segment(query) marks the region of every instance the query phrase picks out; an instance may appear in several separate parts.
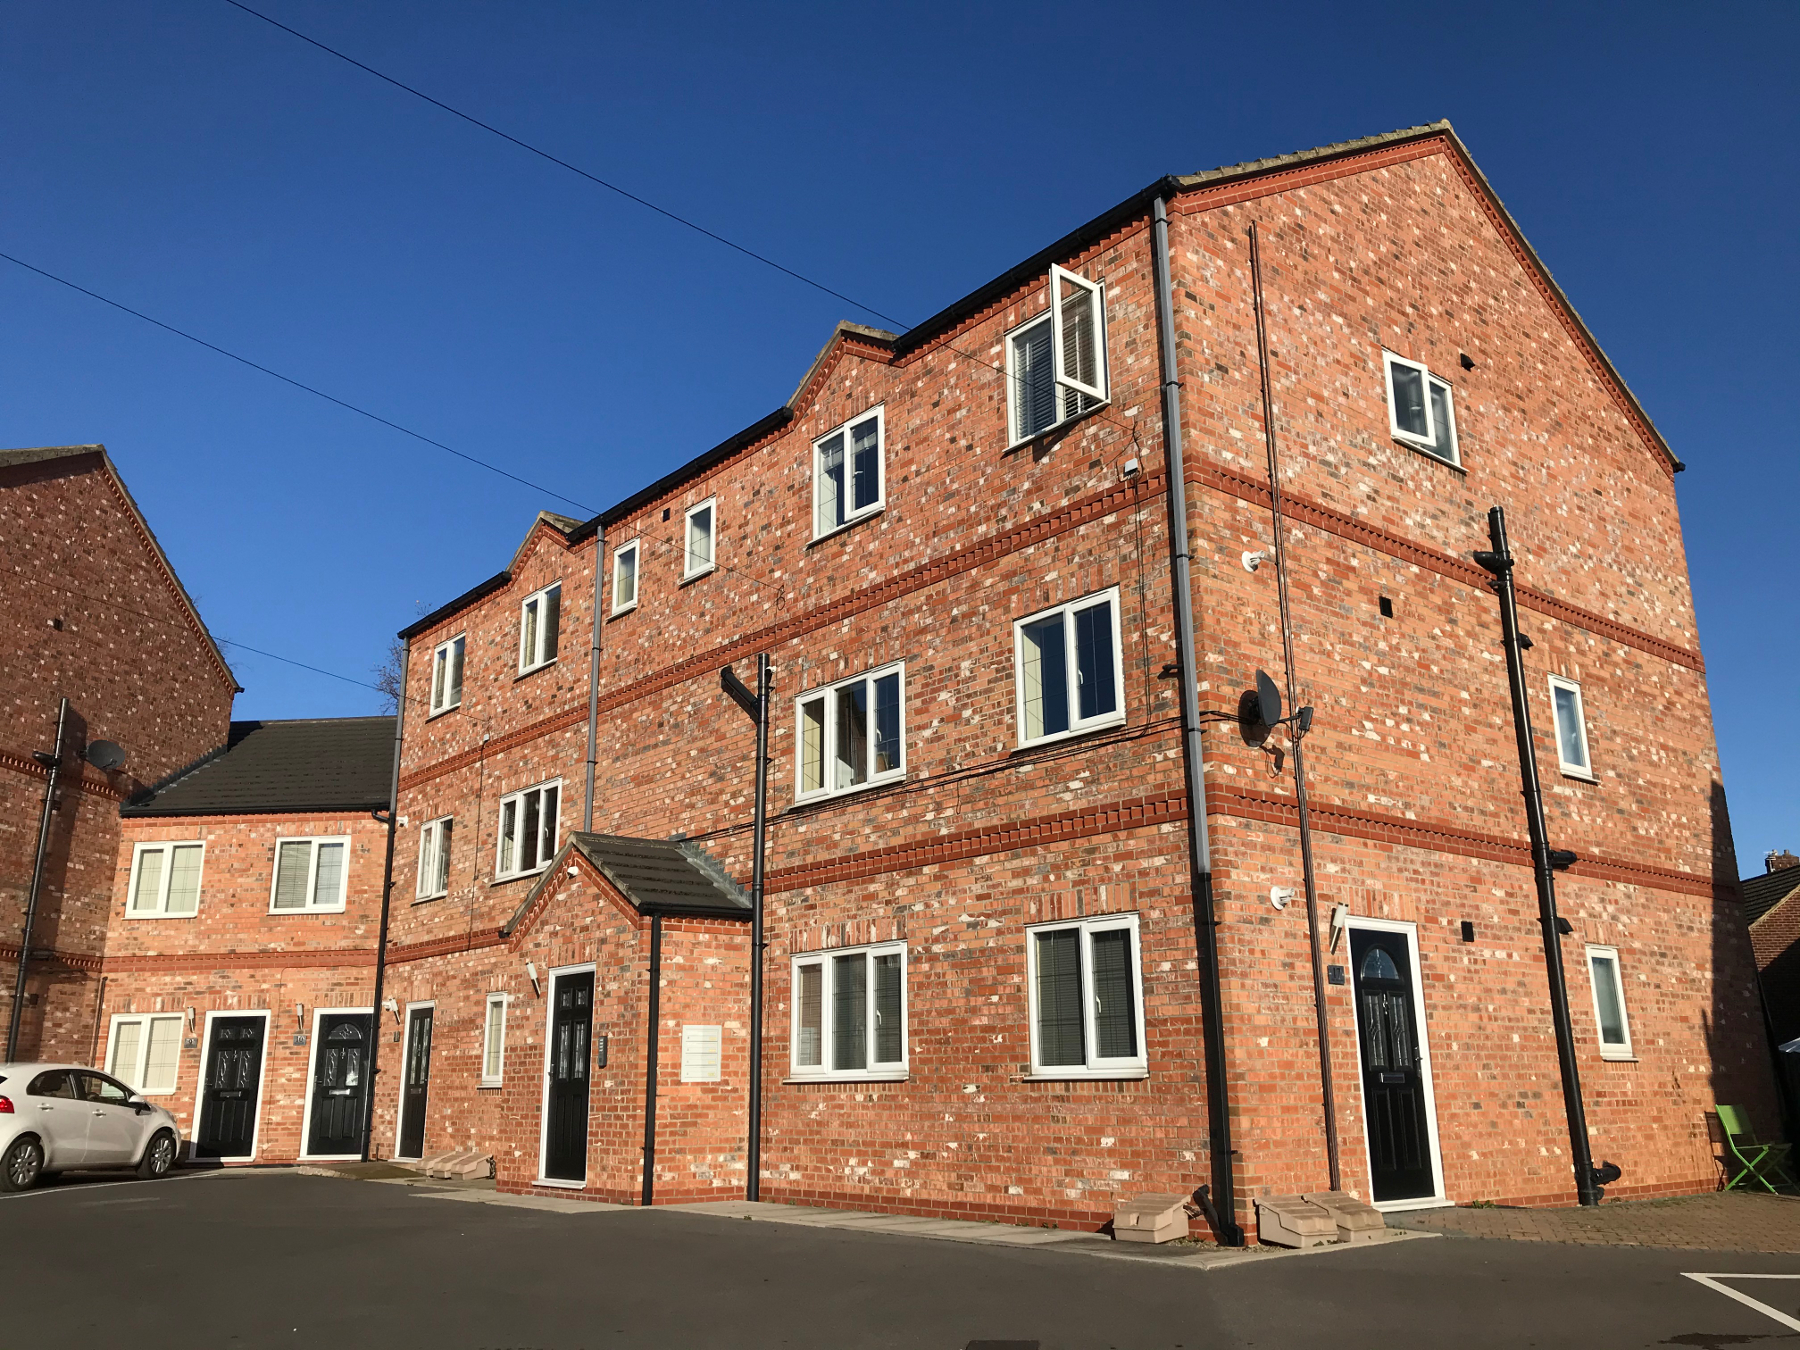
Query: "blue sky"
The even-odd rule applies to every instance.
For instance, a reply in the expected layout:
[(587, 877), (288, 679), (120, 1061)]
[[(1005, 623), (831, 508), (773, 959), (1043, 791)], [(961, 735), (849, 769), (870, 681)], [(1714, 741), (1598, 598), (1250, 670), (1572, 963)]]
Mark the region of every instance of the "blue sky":
[[(1772, 4), (1424, 7), (1416, 5), (622, 6), (268, 0), (265, 13), (911, 324), (1166, 172), (1187, 172), (1448, 117), (1689, 470), (1677, 480), (1727, 787), (1745, 872), (1773, 847), (1800, 847), (1792, 673), (1796, 668), (1796, 355), (1800, 6)], [(0, 248), (599, 509), (779, 406), (839, 317), (879, 322), (484, 134), (216, 0), (127, 3), (10, 5), (0, 55)], [(540, 506), (581, 514), (0, 262), (0, 445), (106, 442), (216, 634), (365, 679), (394, 630), (500, 568)], [(373, 712), (377, 694), (234, 649), (241, 717)]]

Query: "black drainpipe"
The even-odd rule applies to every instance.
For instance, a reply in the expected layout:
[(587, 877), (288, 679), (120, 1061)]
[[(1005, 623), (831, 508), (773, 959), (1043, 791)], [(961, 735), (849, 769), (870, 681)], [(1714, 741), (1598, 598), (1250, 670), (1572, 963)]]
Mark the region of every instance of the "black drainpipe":
[(36, 751), (32, 757), (48, 770), (39, 827), (33, 870), (23, 924), (6, 1045), (6, 1060), (15, 1060), (25, 998), (28, 965), (34, 924), (39, 902), (50, 830), (57, 805), (57, 794), (60, 772), (66, 749), (65, 740), (69, 702), (65, 696), (60, 699), (54, 748), (50, 757)]
[(649, 968), (649, 988), (648, 1037), (646, 1051), (646, 1092), (641, 1205), (648, 1207), (653, 1203), (656, 1131), (658, 1065), (660, 1022), (660, 975), (662, 932), (662, 917), (659, 913), (651, 918), (651, 948)]
[(597, 747), (598, 692), (602, 626), (602, 568), (605, 556), (605, 536), (603, 527), (596, 531), (595, 540), (594, 577), (588, 708), (587, 753), (585, 769), (584, 831), (591, 832), (593, 827)]
[[(410, 639), (404, 653), (395, 716), (396, 723), (389, 802), (386, 814), (387, 833), (381, 907), (376, 946), (376, 962), (372, 1002), (361, 1155), (363, 1162), (370, 1159), (375, 1108), (379, 1050), (383, 1032), (381, 1019), (393, 878), (397, 803), (410, 651)], [(379, 821), (383, 814), (377, 810), (371, 814)]]
[(1175, 633), (1178, 656), (1183, 755), (1189, 819), (1188, 840), (1193, 889), (1193, 908), (1203, 1009), (1203, 1034), (1212, 1189), (1209, 1217), (1220, 1245), (1243, 1246), (1244, 1234), (1236, 1219), (1228, 1084), (1210, 848), (1206, 811), (1203, 752), (1194, 658), (1195, 646), (1190, 579), (1190, 557), (1166, 204), (1159, 194), (1153, 202), (1154, 269), (1157, 298), (1157, 332), (1160, 357), (1163, 429), (1168, 478), (1168, 512)]

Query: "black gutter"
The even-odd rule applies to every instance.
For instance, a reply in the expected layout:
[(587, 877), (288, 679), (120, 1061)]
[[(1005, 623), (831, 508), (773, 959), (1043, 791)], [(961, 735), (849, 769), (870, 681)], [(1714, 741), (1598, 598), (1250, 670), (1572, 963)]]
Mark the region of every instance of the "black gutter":
[(382, 810), (390, 803), (387, 799), (378, 798), (351, 802), (341, 800), (280, 805), (221, 803), (206, 806), (167, 808), (143, 807), (121, 808), (120, 816), (133, 818), (180, 817), (256, 814), (299, 814), (338, 811)]
[(367, 1066), (361, 1156), (366, 1163), (370, 1157), (377, 1086), (379, 1050), (383, 1029), (381, 1021), (393, 880), (398, 783), (400, 773), (408, 667), (411, 661), (409, 644), (404, 654), (396, 709), (393, 762), (389, 802), (387, 808), (387, 834), (381, 908), (376, 947), (376, 963), (371, 1010), (369, 1053)]
[(649, 968), (648, 1038), (646, 1048), (646, 1091), (641, 1204), (646, 1207), (653, 1204), (660, 1027), (660, 977), (662, 934), (662, 916), (657, 914), (651, 917), (651, 950)]
[(716, 465), (748, 445), (795, 420), (792, 409), (784, 405), (753, 424), (596, 516), (594, 520), (602, 527), (619, 523), (647, 504), (668, 493), (685, 481)]
[(49, 835), (57, 803), (57, 790), (61, 767), (66, 751), (65, 741), (70, 701), (64, 696), (60, 699), (53, 753), (46, 759), (42, 752), (35, 752), (33, 758), (46, 767), (47, 775), (33, 869), (23, 923), (6, 1044), (6, 1061), (15, 1061), (25, 995), (32, 934), (39, 902)]
[(475, 602), (501, 589), (511, 582), (511, 573), (509, 569), (497, 574), (423, 617), (411, 625), (399, 631), (398, 636), (405, 641), (418, 636)]

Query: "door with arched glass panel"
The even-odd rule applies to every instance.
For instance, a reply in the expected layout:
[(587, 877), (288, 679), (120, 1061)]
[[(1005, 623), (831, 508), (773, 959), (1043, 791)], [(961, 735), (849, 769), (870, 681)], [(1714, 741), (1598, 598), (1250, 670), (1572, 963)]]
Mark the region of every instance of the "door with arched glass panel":
[(1428, 1198), (1436, 1194), (1419, 1006), (1412, 978), (1411, 937), (1405, 932), (1352, 927), (1349, 934), (1373, 1200), (1381, 1202)]
[(313, 1077), (306, 1153), (312, 1156), (344, 1156), (360, 1154), (366, 1099), (365, 1078), (372, 1017), (361, 1013), (325, 1013), (317, 1017), (313, 1053)]

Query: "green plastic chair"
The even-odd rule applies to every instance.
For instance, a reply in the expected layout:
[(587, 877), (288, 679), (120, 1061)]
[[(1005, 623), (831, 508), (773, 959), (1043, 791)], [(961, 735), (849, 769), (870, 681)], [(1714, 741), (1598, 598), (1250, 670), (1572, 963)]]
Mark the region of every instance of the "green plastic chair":
[[(1715, 1107), (1728, 1153), (1742, 1169), (1728, 1181), (1725, 1189), (1748, 1188), (1752, 1181), (1773, 1194), (1779, 1189), (1771, 1177), (1775, 1177), (1783, 1185), (1791, 1187), (1797, 1184), (1788, 1167), (1791, 1146), (1785, 1143), (1766, 1143), (1757, 1139), (1748, 1122), (1747, 1112), (1742, 1107), (1719, 1105)], [(1727, 1160), (1726, 1171), (1735, 1165)]]

